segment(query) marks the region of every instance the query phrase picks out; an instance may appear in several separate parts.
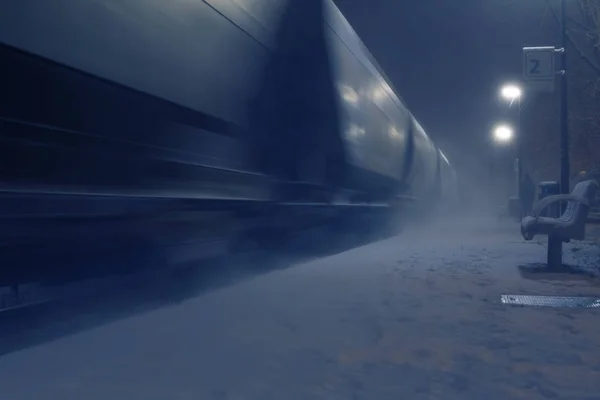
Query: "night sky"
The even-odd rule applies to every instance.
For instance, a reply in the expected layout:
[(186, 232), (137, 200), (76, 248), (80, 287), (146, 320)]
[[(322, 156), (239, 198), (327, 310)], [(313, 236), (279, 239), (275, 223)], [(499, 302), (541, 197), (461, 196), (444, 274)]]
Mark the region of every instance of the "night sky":
[(342, 11), (391, 80), (412, 111), (430, 135), (456, 164), (469, 168), (489, 151), (488, 135), (495, 122), (509, 116), (508, 106), (499, 100), (498, 89), (503, 82), (521, 79), (522, 46), (556, 45), (557, 33), (551, 14), (546, 13), (546, 0), (335, 0)]

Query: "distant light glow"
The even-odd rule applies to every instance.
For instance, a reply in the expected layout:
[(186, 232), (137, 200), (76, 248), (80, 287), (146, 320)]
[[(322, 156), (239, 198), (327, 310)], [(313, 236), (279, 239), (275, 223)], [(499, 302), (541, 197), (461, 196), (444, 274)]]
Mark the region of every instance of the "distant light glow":
[(516, 85), (510, 84), (509, 84), (502, 87), (500, 93), (503, 98), (507, 100), (513, 101), (520, 98), (522, 95), (522, 91), (520, 87)]
[(511, 127), (507, 125), (501, 124), (503, 125), (499, 125), (494, 129), (493, 136), (495, 141), (499, 143), (505, 143), (510, 142), (513, 138), (513, 131)]

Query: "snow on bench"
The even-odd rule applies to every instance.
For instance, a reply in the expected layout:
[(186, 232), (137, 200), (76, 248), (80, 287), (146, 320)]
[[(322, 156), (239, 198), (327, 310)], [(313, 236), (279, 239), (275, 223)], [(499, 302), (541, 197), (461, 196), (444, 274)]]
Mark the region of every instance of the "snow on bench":
[[(532, 240), (535, 235), (548, 235), (548, 256), (547, 260), (549, 267), (560, 267), (562, 263), (562, 241), (566, 242), (572, 239), (581, 240), (585, 239), (585, 226), (590, 207), (598, 188), (598, 183), (594, 180), (587, 180), (579, 183), (575, 186), (571, 194), (565, 194), (549, 196), (542, 199), (535, 204), (531, 216), (524, 217), (521, 223), (521, 233), (525, 240)], [(540, 216), (541, 212), (549, 206), (562, 201), (568, 201), (566, 209), (559, 218), (544, 217)]]

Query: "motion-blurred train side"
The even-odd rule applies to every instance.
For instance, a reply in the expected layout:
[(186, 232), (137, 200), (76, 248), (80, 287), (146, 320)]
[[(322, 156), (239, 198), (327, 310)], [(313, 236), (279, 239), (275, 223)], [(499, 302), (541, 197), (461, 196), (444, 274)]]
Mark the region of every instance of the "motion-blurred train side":
[(386, 200), (397, 194), (425, 198), (433, 194), (441, 182), (435, 171), (441, 162), (443, 187), (451, 186), (452, 175), (445, 172), (449, 165), (386, 81), (367, 49), (331, 0), (288, 0), (236, 1), (57, 0), (41, 4), (34, 0), (1, 4), (0, 39), (6, 72), (0, 112), (4, 142), (2, 162), (5, 180), (17, 179), (19, 186), (30, 185), (71, 191), (85, 186), (87, 191), (151, 193), (155, 191), (203, 195), (208, 189), (198, 168), (205, 166), (259, 172), (287, 180), (351, 189), (369, 199)]
[[(0, 94), (0, 177), (6, 214), (33, 212), (120, 215), (169, 206), (148, 205), (147, 199), (232, 199), (274, 202), (317, 202), (392, 203), (400, 196), (433, 205), (437, 202), (453, 202), (456, 197), (456, 175), (446, 157), (437, 148), (391, 86), (361, 40), (331, 0), (56, 0), (50, 1), (24, 0), (0, 3), (0, 55), (4, 85)], [(7, 202), (21, 192), (38, 197), (30, 202)], [(99, 201), (95, 195), (128, 198), (130, 203)], [(59, 193), (63, 197), (44, 204), (39, 195)], [(88, 199), (77, 203), (60, 201), (70, 196)], [(146, 198), (144, 205), (133, 200)]]

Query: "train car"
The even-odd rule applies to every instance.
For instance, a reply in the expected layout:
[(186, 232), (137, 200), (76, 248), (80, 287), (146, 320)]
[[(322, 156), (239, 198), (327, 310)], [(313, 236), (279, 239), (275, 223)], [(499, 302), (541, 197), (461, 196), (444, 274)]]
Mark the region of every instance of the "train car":
[[(408, 109), (374, 58), (332, 0), (304, 1), (278, 1), (252, 3), (259, 9), (258, 3), (280, 4), (279, 30), (275, 30), (276, 41), (272, 48), (274, 56), (268, 59), (259, 95), (254, 102), (256, 106), (252, 115), (254, 125), (250, 130), (260, 137), (254, 142), (262, 147), (254, 152), (264, 162), (261, 170), (289, 181), (305, 181), (326, 186), (329, 190), (351, 189), (359, 200), (389, 202), (399, 196), (412, 198), (424, 204), (432, 204), (451, 192), (442, 188), (437, 173), (440, 156), (438, 150), (421, 125)], [(444, 155), (444, 171), (454, 171)], [(451, 186), (455, 180), (447, 180), (444, 185)], [(307, 23), (319, 20), (323, 22)]]
[[(101, 235), (94, 231), (94, 241), (140, 241), (165, 243), (165, 237), (147, 239), (163, 228), (156, 219), (186, 219), (191, 224), (215, 219), (202, 213), (207, 209), (227, 208), (226, 221), (238, 218), (231, 209), (242, 203), (304, 202), (330, 204), (342, 195), (346, 203), (393, 203), (396, 198), (435, 199), (436, 193), (449, 194), (451, 189), (439, 189), (440, 181), (451, 187), (453, 180), (436, 178), (440, 154), (346, 19), (331, 0), (172, 0), (21, 0), (17, 2), (0, 2), (0, 54), (4, 83), (0, 96), (0, 207), (12, 222), (2, 219), (2, 232), (20, 232), (19, 241), (32, 232), (52, 232), (38, 238), (41, 243), (56, 232), (35, 224), (26, 225), (13, 219), (16, 215), (52, 217), (118, 217), (131, 222), (103, 226)], [(70, 231), (84, 238), (90, 231), (79, 227)], [(444, 157), (443, 175), (452, 170)], [(191, 210), (202, 215), (190, 218)]]
[(52, 191), (186, 197), (241, 197), (264, 199), (257, 176), (235, 173), (248, 170), (246, 152), (240, 140), (245, 125), (247, 102), (266, 54), (265, 46), (206, 2), (59, 0), (41, 4), (35, 1), (9, 2), (0, 4), (0, 43), (5, 85), (0, 97), (0, 113), (2, 128), (2, 178), (3, 186)]
[[(331, 0), (237, 2), (232, 0), (183, 2), (141, 1), (58, 0), (40, 5), (33, 0), (0, 4), (0, 42), (7, 86), (1, 94), (0, 111), (4, 142), (2, 158), (5, 184), (91, 192), (162, 194), (192, 197), (231, 194), (262, 199), (268, 196), (256, 175), (236, 174), (232, 171), (256, 172), (286, 180), (354, 190), (373, 200), (384, 200), (399, 193), (418, 197), (426, 195), (435, 177), (436, 148), (383, 76), (380, 68), (345, 18)], [(207, 177), (219, 169), (216, 178)]]
[[(252, 115), (261, 123), (253, 130), (263, 136), (257, 142), (264, 146), (258, 151), (269, 174), (278, 174), (287, 180), (307, 181), (333, 188), (352, 189), (362, 200), (386, 202), (399, 195), (417, 198), (429, 195), (435, 184), (437, 150), (423, 129), (396, 93), (376, 62), (356, 33), (332, 1), (299, 2), (291, 4), (282, 15), (281, 28), (275, 35), (280, 40), (273, 48), (275, 56), (269, 60), (261, 92), (255, 103), (259, 110)], [(302, 33), (290, 32), (300, 16), (304, 20), (317, 20), (309, 14), (322, 15), (323, 23), (304, 24)]]

